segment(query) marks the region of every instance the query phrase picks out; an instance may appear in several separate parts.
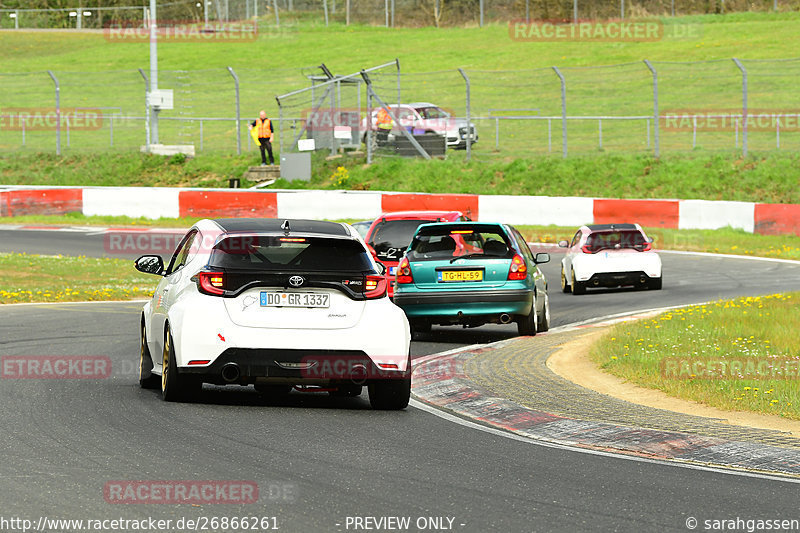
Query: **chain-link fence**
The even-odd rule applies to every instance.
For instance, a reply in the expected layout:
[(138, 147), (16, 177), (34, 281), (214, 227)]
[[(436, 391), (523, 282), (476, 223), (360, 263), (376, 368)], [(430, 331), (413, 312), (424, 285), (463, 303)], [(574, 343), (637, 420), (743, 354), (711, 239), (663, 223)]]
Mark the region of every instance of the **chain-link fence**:
[[(460, 69), (432, 72), (405, 72), (412, 68), (394, 61), (362, 73), (330, 73), (315, 67), (288, 69), (215, 69), (159, 72), (159, 86), (174, 90), (174, 108), (160, 112), (159, 135), (162, 144), (193, 144), (197, 152), (255, 150), (246, 127), (264, 108), (275, 123), (277, 150), (297, 151), (299, 139), (315, 139), (315, 148), (333, 153), (344, 150), (362, 150), (371, 158), (397, 155), (410, 146), (418, 153), (409, 137), (444, 136), (447, 156), (486, 159), (548, 154), (615, 153), (661, 153), (696, 150), (738, 152), (800, 149), (800, 111), (795, 92), (800, 83), (800, 59), (750, 60), (727, 59), (699, 62), (640, 61), (610, 66), (544, 68), (496, 71)], [(146, 71), (128, 70), (104, 72), (38, 72), (0, 75), (0, 150), (55, 151), (60, 140), (61, 151), (136, 150), (146, 143), (145, 116)], [(393, 126), (388, 140), (378, 138), (377, 114), (382, 102), (392, 112)], [(273, 95), (282, 95), (277, 105)]]

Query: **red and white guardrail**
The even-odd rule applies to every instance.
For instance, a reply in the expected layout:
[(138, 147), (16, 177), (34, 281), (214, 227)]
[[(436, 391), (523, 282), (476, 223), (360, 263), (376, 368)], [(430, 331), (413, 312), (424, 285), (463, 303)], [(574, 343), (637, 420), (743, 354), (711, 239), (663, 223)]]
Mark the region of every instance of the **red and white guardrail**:
[(729, 226), (760, 234), (800, 234), (800, 204), (772, 204), (751, 202), (663, 199), (617, 199), (570, 197), (408, 193), (369, 191), (309, 190), (269, 190), (168, 188), (164, 187), (40, 187), (0, 186), (0, 216), (78, 212), (88, 215), (128, 216), (149, 218), (190, 216), (201, 217), (265, 217), (331, 219), (371, 219), (386, 211), (437, 209), (464, 211), (477, 220), (506, 222), (516, 224), (575, 226), (588, 223), (636, 222), (649, 227), (688, 229), (715, 229)]

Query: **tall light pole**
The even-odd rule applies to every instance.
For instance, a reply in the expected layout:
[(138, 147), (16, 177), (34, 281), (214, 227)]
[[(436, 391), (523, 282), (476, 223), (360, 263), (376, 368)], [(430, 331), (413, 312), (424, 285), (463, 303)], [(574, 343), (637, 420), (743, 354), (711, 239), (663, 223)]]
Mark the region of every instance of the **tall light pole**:
[[(157, 46), (157, 27), (156, 0), (150, 0), (150, 93), (151, 97), (158, 93), (158, 69)], [(159, 111), (158, 106), (150, 105), (151, 121), (150, 139), (153, 144), (159, 144), (158, 127), (158, 115)]]

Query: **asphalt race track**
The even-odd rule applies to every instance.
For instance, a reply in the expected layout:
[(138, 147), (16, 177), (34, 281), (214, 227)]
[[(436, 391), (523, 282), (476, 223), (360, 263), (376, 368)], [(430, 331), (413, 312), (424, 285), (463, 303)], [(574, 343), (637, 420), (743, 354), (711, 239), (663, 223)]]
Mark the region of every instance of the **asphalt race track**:
[[(582, 531), (686, 531), (689, 517), (700, 521), (716, 519), (798, 519), (799, 484), (762, 477), (723, 473), (542, 446), (478, 430), (412, 407), (402, 412), (372, 412), (365, 396), (335, 400), (323, 394), (295, 394), (277, 403), (263, 400), (248, 388), (206, 388), (199, 402), (182, 404), (162, 403), (157, 392), (139, 389), (136, 377), (139, 303), (29, 305), (0, 307), (0, 355), (89, 355), (110, 357), (113, 371), (110, 379), (84, 380), (0, 379), (1, 422), (0, 515), (36, 521), (41, 517), (70, 519), (239, 517), (275, 517), (281, 531), (365, 531), (353, 527), (353, 517), (411, 517), (411, 531)], [(558, 286), (558, 256), (543, 268), (551, 284), (552, 326), (557, 326), (620, 312), (705, 301), (718, 298), (800, 289), (800, 267), (794, 264), (664, 253), (665, 282), (663, 291), (602, 290), (582, 296), (562, 294)], [(249, 480), (258, 484), (260, 499), (254, 504), (172, 505), (107, 503), (103, 490), (106, 483), (127, 480)], [(0, 231), (0, 251), (103, 255), (97, 235), (43, 231)], [(416, 356), (476, 343), (496, 341), (514, 335), (514, 326), (488, 326), (476, 329), (436, 328), (430, 336), (416, 340), (411, 348)], [(442, 527), (426, 518), (446, 517)]]

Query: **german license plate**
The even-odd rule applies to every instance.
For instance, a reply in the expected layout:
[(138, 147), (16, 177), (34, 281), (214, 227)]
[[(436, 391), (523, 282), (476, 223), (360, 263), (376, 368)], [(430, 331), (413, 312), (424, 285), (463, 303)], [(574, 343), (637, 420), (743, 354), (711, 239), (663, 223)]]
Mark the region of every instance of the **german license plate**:
[(329, 308), (330, 294), (319, 293), (271, 292), (260, 292), (260, 303), (261, 307), (290, 307), (313, 308)]
[(474, 282), (483, 280), (483, 270), (458, 270), (456, 271), (438, 271), (438, 282)]

